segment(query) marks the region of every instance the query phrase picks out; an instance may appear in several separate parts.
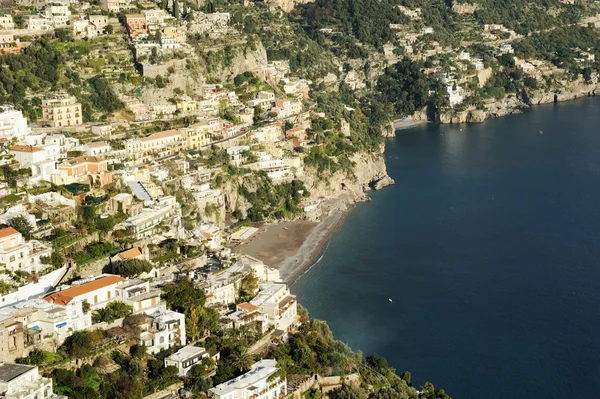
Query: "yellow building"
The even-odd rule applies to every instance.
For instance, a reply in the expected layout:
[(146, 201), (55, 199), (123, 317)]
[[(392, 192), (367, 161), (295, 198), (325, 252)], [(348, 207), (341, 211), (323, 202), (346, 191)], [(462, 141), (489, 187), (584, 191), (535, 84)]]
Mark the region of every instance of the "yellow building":
[(198, 149), (202, 147), (206, 146), (210, 144), (212, 140), (212, 132), (211, 128), (209, 124), (205, 122), (201, 122), (190, 126), (185, 128), (180, 129), (184, 138), (185, 138), (188, 149)]
[(177, 105), (176, 103), (177, 111), (178, 111), (182, 113), (187, 112), (193, 112), (197, 110), (197, 102), (191, 98), (187, 96), (186, 96), (177, 100)]
[(83, 123), (81, 105), (74, 96), (58, 96), (42, 99), (42, 107), (43, 119), (48, 122), (49, 122), (52, 127), (60, 127), (78, 125)]
[(144, 138), (125, 141), (125, 148), (128, 159), (145, 162), (152, 157), (158, 158), (174, 154), (183, 150), (186, 148), (186, 141), (181, 131), (175, 130), (169, 130), (156, 133)]
[(185, 43), (186, 41), (186, 33), (176, 27), (169, 26), (164, 28), (163, 33), (176, 39), (178, 43)]

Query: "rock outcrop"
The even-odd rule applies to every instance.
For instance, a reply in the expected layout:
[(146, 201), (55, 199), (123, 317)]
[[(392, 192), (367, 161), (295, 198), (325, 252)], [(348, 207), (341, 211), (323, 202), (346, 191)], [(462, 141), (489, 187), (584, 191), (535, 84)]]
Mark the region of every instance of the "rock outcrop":
[(330, 199), (335, 198), (346, 203), (353, 203), (368, 200), (365, 192), (373, 188), (377, 190), (395, 182), (388, 176), (384, 159), (382, 146), (380, 152), (369, 153), (363, 152), (355, 154), (350, 158), (355, 165), (354, 170), (354, 176), (348, 176), (345, 172), (339, 171), (333, 174), (326, 176), (318, 175), (316, 171), (307, 169), (303, 179), (313, 198), (319, 198)]

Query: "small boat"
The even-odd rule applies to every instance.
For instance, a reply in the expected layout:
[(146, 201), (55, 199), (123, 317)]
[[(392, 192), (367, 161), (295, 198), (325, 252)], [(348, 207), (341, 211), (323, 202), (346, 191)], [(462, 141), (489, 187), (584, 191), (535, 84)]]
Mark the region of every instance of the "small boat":
[(392, 303), (393, 303), (393, 300), (390, 298), (388, 298), (389, 302)]

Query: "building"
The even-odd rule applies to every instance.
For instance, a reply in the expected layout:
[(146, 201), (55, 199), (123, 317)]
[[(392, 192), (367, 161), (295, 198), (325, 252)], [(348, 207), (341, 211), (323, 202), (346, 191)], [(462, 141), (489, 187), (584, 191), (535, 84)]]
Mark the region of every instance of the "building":
[(140, 14), (127, 14), (125, 17), (125, 25), (130, 37), (134, 38), (139, 35), (143, 35), (149, 33), (149, 28), (144, 15)]
[(40, 242), (35, 240), (26, 241), (18, 231), (11, 227), (0, 229), (0, 261), (7, 270), (14, 271), (19, 270), (31, 273), (38, 273), (49, 266), (42, 263), (41, 258), (51, 256), (51, 249)]
[(180, 129), (184, 138), (185, 138), (187, 149), (198, 149), (202, 147), (207, 146), (211, 143), (212, 139), (212, 131), (209, 124), (205, 122), (199, 123)]
[(264, 359), (252, 365), (250, 371), (240, 376), (226, 382), (218, 385), (208, 391), (213, 395), (214, 399), (270, 399), (285, 398), (287, 395), (287, 378), (277, 375), (278, 371), (276, 360), (270, 359)]
[(177, 112), (178, 111), (182, 113), (189, 112), (193, 112), (197, 110), (198, 104), (196, 101), (188, 96), (184, 96), (180, 98), (176, 101)]
[(11, 106), (0, 106), (0, 137), (8, 139), (15, 139), (19, 140), (31, 132), (27, 124), (27, 120), (23, 115), (21, 111), (16, 110)]
[(17, 38), (16, 41), (12, 33), (0, 33), (0, 55), (11, 54), (15, 54), (21, 51), (20, 41)]
[(128, 140), (125, 144), (126, 153), (128, 158), (132, 160), (139, 161), (144, 163), (153, 157), (162, 157), (175, 154), (186, 148), (186, 142), (181, 131), (177, 130), (170, 130), (156, 133), (144, 138)]
[(55, 28), (66, 27), (70, 19), (71, 13), (69, 6), (65, 5), (53, 4), (47, 4), (43, 9), (40, 15), (47, 20), (49, 25)]
[(12, 314), (21, 314), (28, 313), (27, 319), (29, 328), (40, 333), (42, 337), (54, 339), (60, 345), (74, 332), (86, 329), (92, 327), (92, 314), (88, 311), (84, 311), (82, 301), (72, 301), (66, 304), (52, 303), (42, 300), (30, 300), (22, 304), (17, 304), (13, 307), (20, 310)]
[(131, 279), (120, 282), (116, 289), (116, 299), (132, 307), (134, 313), (143, 313), (150, 314), (154, 313), (158, 310), (162, 311), (166, 311), (166, 304), (161, 302), (160, 290), (150, 288), (150, 283), (147, 281), (139, 279)]
[(47, 19), (43, 17), (36, 15), (29, 15), (24, 17), (26, 29), (30, 31), (49, 31), (54, 30)]
[(154, 230), (162, 221), (172, 217), (181, 217), (181, 209), (174, 196), (166, 196), (157, 199), (150, 207), (144, 209), (138, 214), (129, 218), (117, 226), (128, 231), (137, 238), (144, 238), (152, 235)]
[(96, 186), (101, 187), (113, 182), (113, 173), (108, 170), (108, 161), (102, 158), (93, 156), (82, 156), (76, 158), (70, 159), (57, 166), (58, 174), (53, 175), (52, 183), (59, 184), (68, 184), (75, 183), (90, 184), (91, 187)]
[(79, 39), (84, 38), (92, 39), (98, 36), (99, 33), (97, 27), (93, 24), (87, 19), (82, 18), (78, 18), (71, 21), (70, 26), (72, 36)]
[(129, 216), (135, 216), (141, 213), (143, 209), (143, 203), (139, 201), (136, 201), (133, 195), (128, 193), (120, 193), (110, 198), (107, 203), (107, 210), (125, 213)]
[(111, 148), (110, 144), (104, 141), (94, 142), (86, 143), (83, 148), (86, 153), (86, 155), (91, 156), (105, 156), (111, 152)]
[(53, 392), (52, 379), (43, 377), (39, 373), (38, 367), (11, 363), (0, 364), (0, 395), (5, 398), (10, 399), (26, 399), (51, 398), (54, 396)]
[(108, 24), (108, 16), (99, 14), (100, 15), (89, 15), (88, 18), (89, 22), (95, 26), (97, 32), (99, 33), (103, 32), (106, 27)]
[(230, 161), (232, 165), (238, 167), (243, 163), (244, 159), (244, 154), (245, 154), (250, 150), (250, 146), (235, 146), (227, 148), (227, 152), (230, 157)]
[(183, 314), (169, 310), (163, 310), (150, 315), (147, 322), (143, 325), (139, 340), (139, 344), (145, 345), (150, 353), (154, 354), (166, 349), (177, 346), (183, 346), (186, 344), (185, 317)]
[(15, 28), (15, 27), (12, 15), (8, 14), (2, 14), (4, 15), (0, 15), (0, 29), (7, 30), (11, 30)]
[(49, 123), (51, 127), (63, 127), (67, 126), (78, 125), (82, 123), (82, 116), (81, 105), (74, 96), (53, 96), (55, 97), (45, 98), (42, 102), (42, 107), (43, 119)]
[(132, 8), (131, 4), (131, 0), (101, 0), (100, 6), (104, 10), (115, 13)]
[(180, 377), (186, 377), (193, 366), (205, 359), (210, 358), (216, 361), (220, 360), (220, 352), (212, 353), (203, 348), (189, 345), (182, 348), (173, 354), (164, 359), (165, 367), (174, 366), (178, 368)]
[(286, 331), (297, 324), (297, 305), (296, 296), (291, 294), (286, 283), (264, 283), (259, 286), (259, 292), (257, 296), (249, 302), (251, 304), (258, 307), (261, 313), (268, 314), (269, 324), (280, 330)]
[(34, 344), (38, 344), (41, 337), (35, 330), (31, 330), (24, 326), (19, 317), (9, 314), (2, 314), (0, 317), (0, 363), (10, 363), (15, 361), (19, 357), (24, 357)]
[(93, 279), (83, 279), (76, 281), (68, 288), (50, 293), (43, 298), (46, 302), (62, 305), (67, 305), (73, 302), (85, 302), (89, 304), (92, 310), (101, 309), (116, 298), (116, 291), (117, 287), (125, 278), (115, 275), (105, 274)]
[(219, 322), (222, 329), (234, 328), (238, 329), (246, 325), (255, 326), (263, 333), (269, 328), (269, 318), (267, 314), (260, 311), (259, 307), (250, 303), (246, 302), (244, 303), (236, 304), (236, 310), (228, 315), (222, 317)]

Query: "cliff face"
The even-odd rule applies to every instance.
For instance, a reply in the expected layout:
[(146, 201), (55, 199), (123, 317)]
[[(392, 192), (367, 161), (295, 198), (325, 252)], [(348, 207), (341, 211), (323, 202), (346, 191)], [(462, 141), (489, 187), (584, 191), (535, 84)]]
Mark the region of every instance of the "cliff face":
[(373, 188), (379, 189), (395, 182), (388, 176), (383, 153), (384, 149), (382, 145), (380, 152), (372, 153), (358, 153), (353, 155), (351, 159), (355, 165), (353, 178), (349, 177), (345, 172), (339, 172), (325, 176), (318, 175), (316, 171), (307, 168), (303, 179), (313, 198), (324, 198), (326, 199), (335, 198), (348, 204), (366, 200), (368, 199), (365, 192)]

